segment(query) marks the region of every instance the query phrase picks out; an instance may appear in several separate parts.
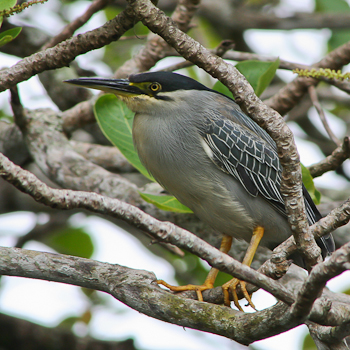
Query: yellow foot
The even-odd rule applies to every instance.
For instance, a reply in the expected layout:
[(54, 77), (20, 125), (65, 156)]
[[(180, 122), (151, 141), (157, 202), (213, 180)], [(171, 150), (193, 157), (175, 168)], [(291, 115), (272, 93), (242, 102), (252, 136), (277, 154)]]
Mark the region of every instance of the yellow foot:
[(244, 296), (248, 302), (248, 306), (249, 304), (253, 309), (257, 311), (254, 304), (253, 303), (249, 294), (246, 289), (246, 283), (236, 278), (233, 278), (233, 279), (224, 284), (222, 287), (224, 295), (224, 303), (226, 306), (230, 306), (230, 297), (229, 290), (232, 293), (235, 306), (241, 311), (243, 311), (238, 301), (238, 298), (236, 290), (237, 286), (240, 285), (242, 291)]
[(172, 291), (176, 292), (189, 291), (191, 290), (196, 291), (198, 300), (203, 301), (202, 291), (213, 288), (213, 285), (210, 283), (205, 283), (202, 285), (192, 285), (192, 284), (181, 286), (173, 286), (162, 280), (157, 280), (156, 283), (164, 286)]

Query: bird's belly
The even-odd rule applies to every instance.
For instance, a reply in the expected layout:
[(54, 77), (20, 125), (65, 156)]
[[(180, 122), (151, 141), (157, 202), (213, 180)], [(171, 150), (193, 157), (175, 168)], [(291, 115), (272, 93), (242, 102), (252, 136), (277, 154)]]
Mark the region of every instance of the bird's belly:
[(143, 164), (159, 183), (182, 203), (190, 208), (196, 215), (200, 219), (219, 232), (239, 238), (250, 241), (254, 228), (259, 225), (265, 228), (265, 232), (261, 244), (269, 248), (273, 248), (290, 236), (291, 233), (286, 219), (276, 212), (271, 205), (260, 196), (254, 197), (250, 195), (235, 178), (219, 169), (209, 158), (202, 147), (200, 142), (189, 144), (176, 138), (169, 137), (170, 133), (165, 131), (169, 124), (164, 124), (162, 118), (153, 124), (153, 128), (147, 128), (146, 125), (154, 120), (145, 116), (139, 119), (136, 114), (133, 128), (136, 149)]
[[(258, 225), (264, 227), (264, 236), (260, 244), (272, 249), (289, 237), (291, 233), (287, 220), (274, 210), (274, 208), (265, 200), (261, 197), (256, 197), (248, 196), (246, 191), (237, 180), (230, 175), (223, 173), (218, 173), (216, 170), (211, 173), (203, 174), (197, 174), (198, 182), (189, 182), (188, 179), (178, 174), (176, 181), (172, 181), (172, 176), (160, 176), (158, 181), (172, 194), (182, 203), (190, 208), (195, 214), (200, 219), (216, 230), (220, 232), (249, 242), (252, 236), (253, 230)], [(207, 170), (212, 166), (208, 164)]]

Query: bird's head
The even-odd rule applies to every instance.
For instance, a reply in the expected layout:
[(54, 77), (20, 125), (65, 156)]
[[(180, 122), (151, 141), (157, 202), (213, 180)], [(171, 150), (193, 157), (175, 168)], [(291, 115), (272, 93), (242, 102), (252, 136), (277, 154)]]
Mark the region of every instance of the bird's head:
[(121, 98), (128, 106), (132, 111), (137, 112), (145, 111), (145, 109), (154, 110), (158, 107), (163, 108), (168, 103), (174, 105), (174, 103), (181, 103), (181, 98), (192, 91), (204, 90), (207, 91), (212, 91), (211, 89), (188, 77), (178, 74), (170, 72), (149, 72), (139, 74), (131, 75), (126, 79), (83, 78), (67, 80), (65, 82), (72, 84), (104, 91), (106, 92), (113, 93)]

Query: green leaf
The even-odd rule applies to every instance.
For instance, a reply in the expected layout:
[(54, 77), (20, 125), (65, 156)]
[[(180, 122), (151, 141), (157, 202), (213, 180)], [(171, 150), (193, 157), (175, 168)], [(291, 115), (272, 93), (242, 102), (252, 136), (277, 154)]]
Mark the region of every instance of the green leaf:
[(279, 65), (279, 57), (273, 62), (265, 62), (254, 60), (240, 62), (236, 64), (236, 68), (245, 76), (248, 81), (252, 86), (257, 96), (260, 96), (261, 94), (266, 88), (270, 83), (275, 75), (277, 69)]
[[(191, 32), (191, 37), (200, 42), (205, 47), (217, 47), (220, 43), (222, 40), (221, 36), (218, 33), (217, 28), (208, 20), (201, 16), (198, 16), (198, 21), (196, 24), (196, 28), (193, 28)], [(205, 35), (201, 34), (205, 32)]]
[(68, 317), (62, 321), (58, 324), (58, 327), (66, 328), (67, 329), (71, 329), (75, 324), (77, 322), (81, 319), (80, 318), (76, 316), (70, 316), (72, 317)]
[(6, 10), (11, 8), (15, 6), (17, 2), (17, 0), (1, 0), (0, 3), (0, 11)]
[[(0, 0), (0, 11), (7, 10), (11, 8), (16, 5), (17, 0)], [(0, 16), (0, 27), (1, 27), (3, 20), (3, 16)], [(5, 44), (0, 45), (1, 46)]]
[(18, 36), (22, 29), (21, 27), (17, 27), (5, 31), (1, 33), (0, 34), (0, 47), (15, 39)]
[(59, 253), (64, 254), (77, 256), (87, 258), (91, 258), (94, 249), (92, 241), (90, 236), (81, 228), (73, 228), (69, 227), (46, 236), (39, 240), (52, 248)]
[(169, 261), (175, 269), (175, 277), (179, 285), (185, 285), (190, 283), (199, 285), (203, 283), (207, 276), (210, 268), (210, 266), (206, 266), (202, 263), (200, 258), (188, 252), (184, 251), (184, 256), (180, 258), (176, 256), (172, 255)]
[(301, 163), (302, 173), (302, 179), (305, 186), (315, 204), (320, 204), (321, 194), (316, 188), (314, 184), (314, 182), (309, 170), (303, 165)]
[(224, 84), (219, 81), (217, 81), (214, 85), (212, 89), (221, 93), (231, 98), (233, 98), (233, 96), (231, 92)]
[(192, 213), (192, 211), (187, 207), (180, 203), (174, 196), (166, 195), (156, 195), (143, 193), (139, 192), (141, 197), (146, 201), (152, 204), (153, 204), (160, 209), (167, 211), (169, 211), (181, 213)]
[(350, 8), (348, 3), (344, 0), (316, 0), (315, 3), (315, 12), (349, 12)]
[[(343, 0), (316, 0), (315, 7), (315, 12), (334, 13), (346, 13), (350, 12), (350, 7), (347, 1)], [(328, 51), (332, 51), (338, 47), (344, 44), (350, 40), (350, 31), (347, 29), (338, 29), (336, 30), (332, 30), (332, 34), (328, 42)]]
[(305, 350), (317, 350), (317, 347), (312, 338), (309, 334), (307, 334), (304, 340), (302, 349)]
[(132, 137), (132, 126), (134, 113), (127, 108), (125, 104), (114, 95), (110, 94), (107, 94), (100, 97), (96, 102), (94, 108), (95, 117), (103, 133), (111, 143), (117, 147), (130, 163), (146, 177), (153, 181), (154, 181), (153, 177), (148, 172), (141, 162), (134, 147)]
[(342, 292), (344, 294), (350, 295), (350, 289), (348, 289)]
[(350, 41), (350, 30), (346, 29), (340, 29), (338, 30), (333, 30), (330, 38), (328, 41), (328, 50), (329, 52), (344, 44), (349, 41)]

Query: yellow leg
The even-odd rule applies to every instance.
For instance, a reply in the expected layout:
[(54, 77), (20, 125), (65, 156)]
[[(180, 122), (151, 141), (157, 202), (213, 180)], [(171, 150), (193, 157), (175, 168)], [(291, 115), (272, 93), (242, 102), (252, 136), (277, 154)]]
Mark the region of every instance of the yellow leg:
[[(240, 285), (245, 298), (247, 299), (249, 305), (256, 310), (254, 305), (246, 289), (246, 283), (236, 278), (229, 281), (222, 286), (224, 295), (224, 303), (226, 306), (230, 306), (230, 299), (229, 290), (232, 293), (235, 306), (240, 310), (243, 311), (241, 307), (238, 302), (238, 299), (236, 291), (237, 285)], [(253, 259), (259, 244), (264, 234), (264, 228), (258, 225), (254, 230), (250, 243), (244, 258), (242, 264), (249, 266), (251, 265)]]
[[(193, 285), (191, 284), (183, 286), (173, 286), (162, 280), (157, 280), (156, 282), (166, 287), (172, 291), (177, 292), (192, 290), (196, 290), (198, 300), (203, 301), (202, 291), (213, 288), (217, 275), (219, 270), (215, 268), (211, 268), (203, 284), (201, 285)], [(226, 253), (230, 250), (232, 243), (232, 237), (225, 235), (221, 242), (220, 251)]]

